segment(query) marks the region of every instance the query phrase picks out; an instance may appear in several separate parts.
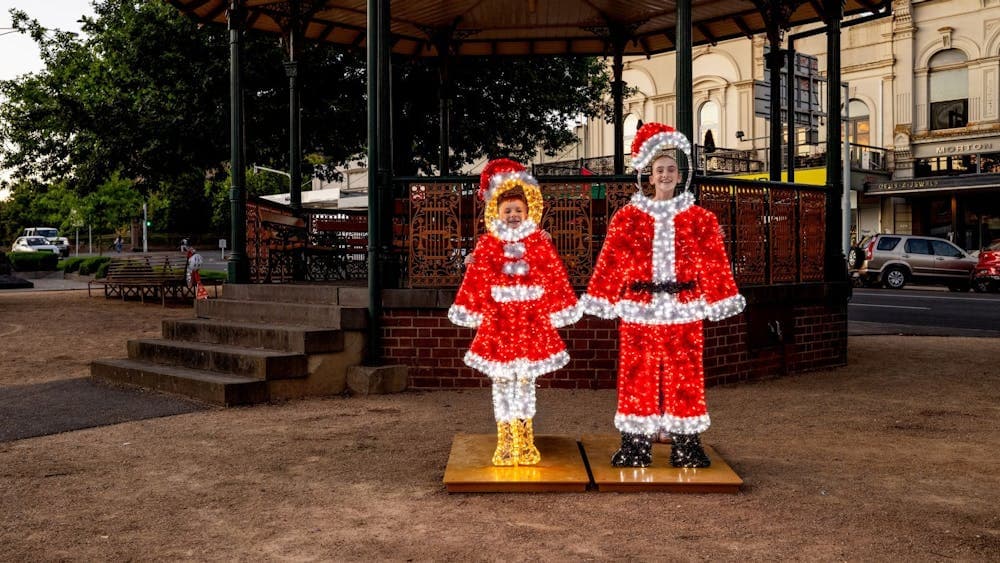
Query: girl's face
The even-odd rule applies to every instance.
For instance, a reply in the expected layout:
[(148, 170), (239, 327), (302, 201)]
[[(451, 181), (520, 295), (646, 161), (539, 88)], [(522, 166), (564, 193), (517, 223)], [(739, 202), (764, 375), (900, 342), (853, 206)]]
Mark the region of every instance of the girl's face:
[(524, 220), (527, 212), (526, 205), (520, 199), (509, 199), (500, 203), (498, 212), (500, 220), (508, 227), (513, 229), (519, 227)]
[(653, 162), (650, 182), (654, 189), (658, 197), (672, 197), (679, 178), (678, 167), (676, 161), (672, 158), (668, 156), (661, 156)]

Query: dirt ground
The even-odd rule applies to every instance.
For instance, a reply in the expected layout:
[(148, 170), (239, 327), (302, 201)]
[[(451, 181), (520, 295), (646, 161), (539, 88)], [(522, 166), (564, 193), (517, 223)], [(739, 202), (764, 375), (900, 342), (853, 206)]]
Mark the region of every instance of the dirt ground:
[[(0, 443), (0, 560), (124, 560), (147, 559), (242, 560), (707, 560), (1000, 560), (1000, 339), (866, 336), (850, 338), (848, 367), (754, 383), (711, 388), (707, 393), (714, 426), (703, 435), (746, 481), (738, 495), (688, 495), (659, 493), (447, 494), (441, 480), (455, 432), (493, 432), (488, 391), (409, 392), (391, 396), (326, 398), (227, 410), (215, 409)], [(0, 389), (84, 376), (91, 358), (123, 355), (127, 338), (157, 335), (161, 318), (191, 316), (191, 310), (92, 298), (78, 292), (0, 293)], [(536, 427), (541, 434), (612, 432), (613, 391), (540, 390)]]

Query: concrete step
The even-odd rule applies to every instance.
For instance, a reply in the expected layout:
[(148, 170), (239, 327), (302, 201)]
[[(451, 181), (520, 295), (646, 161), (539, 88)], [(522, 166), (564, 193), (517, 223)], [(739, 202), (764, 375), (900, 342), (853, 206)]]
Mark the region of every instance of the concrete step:
[(91, 377), (106, 382), (136, 386), (184, 396), (200, 401), (223, 406), (231, 406), (262, 403), (268, 401), (268, 389), (265, 381), (243, 376), (196, 370), (175, 366), (155, 364), (126, 359), (108, 359), (94, 361), (91, 365)]
[(233, 321), (222, 321), (210, 319), (170, 319), (162, 321), (162, 334), (165, 339), (170, 340), (211, 343), (252, 348), (260, 348), (310, 354), (337, 352), (344, 349), (344, 336), (343, 331), (336, 329), (300, 326), (267, 324)]
[(129, 340), (127, 346), (129, 359), (232, 374), (263, 380), (284, 379), (306, 377), (308, 373), (308, 357), (302, 354), (263, 349), (255, 349), (209, 343), (174, 341), (154, 339)]
[(349, 307), (367, 308), (368, 304), (368, 287), (340, 287), (327, 285), (265, 284), (228, 284), (224, 287), (223, 296), (227, 299), (246, 301), (281, 302), (288, 303), (339, 305)]
[(342, 306), (338, 305), (280, 302), (247, 301), (224, 298), (222, 299), (195, 300), (195, 312), (197, 317), (210, 319), (268, 324), (293, 325), (350, 330), (364, 330), (367, 326), (367, 318), (368, 312), (366, 308)]

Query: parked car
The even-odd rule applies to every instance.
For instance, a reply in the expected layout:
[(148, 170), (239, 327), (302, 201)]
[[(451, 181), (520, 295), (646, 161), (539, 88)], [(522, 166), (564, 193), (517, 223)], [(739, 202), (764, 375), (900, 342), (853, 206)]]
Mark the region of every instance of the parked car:
[(979, 252), (978, 259), (973, 275), (972, 286), (975, 291), (980, 292), (993, 292), (1000, 291), (1000, 240), (996, 240), (988, 246)]
[(850, 270), (856, 270), (862, 267), (865, 260), (865, 250), (868, 244), (875, 235), (867, 235), (861, 239), (858, 243), (850, 248), (848, 254), (848, 266)]
[(59, 247), (50, 243), (46, 238), (39, 236), (23, 236), (17, 238), (14, 242), (11, 248), (11, 252), (47, 252), (60, 253)]
[(58, 229), (50, 227), (34, 227), (25, 229), (21, 236), (40, 236), (46, 238), (49, 243), (58, 247), (60, 254), (64, 257), (69, 256), (70, 246), (68, 238), (59, 235)]
[(865, 260), (858, 269), (857, 274), (867, 285), (882, 284), (889, 288), (900, 289), (910, 282), (947, 285), (952, 291), (966, 291), (971, 287), (972, 273), (976, 266), (977, 259), (950, 241), (936, 237), (912, 235), (879, 234), (872, 237), (865, 245)]

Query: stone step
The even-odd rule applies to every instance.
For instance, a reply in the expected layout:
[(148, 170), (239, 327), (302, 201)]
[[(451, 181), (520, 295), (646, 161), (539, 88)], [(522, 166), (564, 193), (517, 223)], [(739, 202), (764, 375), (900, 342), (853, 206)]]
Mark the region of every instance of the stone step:
[(306, 377), (308, 373), (308, 357), (302, 354), (263, 349), (255, 349), (218, 344), (194, 342), (173, 341), (153, 339), (128, 340), (127, 346), (130, 359), (245, 376), (263, 380), (284, 379)]
[(227, 284), (224, 288), (224, 297), (231, 300), (336, 305), (351, 307), (366, 308), (368, 304), (368, 287), (341, 287), (325, 285), (269, 284)]
[(268, 387), (265, 381), (249, 377), (190, 369), (182, 367), (149, 363), (126, 359), (107, 359), (91, 362), (91, 378), (115, 384), (122, 384), (141, 387), (184, 396), (197, 400), (222, 406), (231, 406), (262, 403), (268, 401)]
[(294, 325), (349, 330), (364, 330), (367, 326), (367, 318), (368, 312), (366, 308), (335, 305), (280, 302), (247, 301), (224, 298), (195, 300), (195, 312), (197, 317), (220, 320), (259, 323), (265, 324)]
[(344, 336), (343, 331), (336, 329), (301, 326), (266, 324), (234, 321), (222, 321), (210, 319), (169, 319), (162, 322), (162, 334), (165, 339), (170, 340), (211, 343), (252, 348), (260, 348), (310, 354), (337, 352), (344, 349)]

